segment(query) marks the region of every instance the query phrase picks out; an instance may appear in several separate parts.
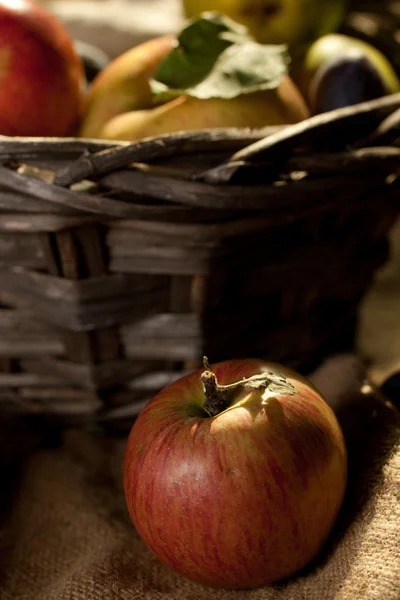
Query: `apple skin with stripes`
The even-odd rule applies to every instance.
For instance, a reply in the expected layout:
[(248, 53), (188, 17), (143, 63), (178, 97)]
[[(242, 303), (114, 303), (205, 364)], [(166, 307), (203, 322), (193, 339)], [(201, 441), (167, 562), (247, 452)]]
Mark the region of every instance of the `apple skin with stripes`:
[[(146, 406), (133, 425), (125, 451), (124, 474), (125, 497), (131, 518), (140, 537), (161, 562), (183, 576), (208, 586), (227, 589), (251, 589), (282, 580), (294, 574), (307, 565), (321, 550), (334, 525), (344, 497), (347, 474), (347, 454), (342, 432), (334, 413), (315, 388), (305, 378), (280, 365), (255, 359), (226, 361), (186, 375), (163, 389)], [(210, 390), (205, 385), (211, 372), (222, 404), (210, 411)], [(267, 384), (247, 387), (246, 381), (258, 381), (265, 376)]]

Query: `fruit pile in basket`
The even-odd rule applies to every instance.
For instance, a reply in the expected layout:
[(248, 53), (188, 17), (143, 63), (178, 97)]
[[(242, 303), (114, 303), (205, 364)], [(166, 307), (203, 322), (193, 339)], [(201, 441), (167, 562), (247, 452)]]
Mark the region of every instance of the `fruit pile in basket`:
[(68, 136), (131, 141), (174, 131), (226, 127), (260, 127), (298, 122), (314, 114), (366, 101), (399, 91), (399, 80), (389, 60), (378, 49), (363, 41), (336, 33), (344, 14), (343, 0), (302, 0), (219, 2), (203, 0), (183, 0), (185, 14), (190, 19), (178, 35), (155, 38), (132, 48), (108, 64), (104, 60), (92, 82), (88, 82), (88, 63), (82, 60), (82, 48), (75, 44), (62, 24), (34, 0), (0, 0), (0, 134), (20, 136)]

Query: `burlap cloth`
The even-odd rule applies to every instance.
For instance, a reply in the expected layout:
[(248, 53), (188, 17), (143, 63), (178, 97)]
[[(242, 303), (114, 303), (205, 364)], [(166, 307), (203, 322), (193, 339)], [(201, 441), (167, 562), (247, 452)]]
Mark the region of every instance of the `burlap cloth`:
[(362, 369), (354, 357), (344, 356), (330, 360), (312, 378), (335, 408), (344, 429), (350, 457), (350, 472), (347, 499), (333, 534), (319, 558), (301, 574), (281, 584), (247, 592), (214, 591), (192, 583), (168, 570), (155, 559), (139, 539), (127, 516), (121, 482), (124, 441), (89, 432), (71, 431), (64, 435), (62, 443), (35, 450), (41, 436), (25, 430), (16, 430), (9, 420), (1, 419), (1, 469), (0, 600), (174, 600), (212, 598), (220, 600), (315, 600), (400, 600), (400, 416), (394, 408), (372, 394), (358, 394), (363, 378)]

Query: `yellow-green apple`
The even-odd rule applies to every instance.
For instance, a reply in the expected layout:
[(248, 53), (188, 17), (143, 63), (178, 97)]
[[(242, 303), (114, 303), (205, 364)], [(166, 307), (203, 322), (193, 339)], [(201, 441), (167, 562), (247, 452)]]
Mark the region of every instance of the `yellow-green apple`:
[(74, 49), (73, 42), (63, 25), (51, 14), (40, 5), (32, 0), (0, 0), (0, 134), (27, 136), (65, 136), (73, 133), (78, 124), (81, 113), (84, 82), (84, 72), (82, 62)]
[[(400, 84), (399, 79), (389, 60), (376, 48), (364, 41), (341, 34), (330, 34), (320, 38), (311, 45), (307, 50), (301, 60), (294, 62), (291, 74), (298, 87), (308, 102), (311, 102), (310, 92), (311, 88), (311, 83), (316, 75), (317, 71), (335, 60), (350, 57), (366, 58), (366, 60), (381, 78), (382, 82), (388, 93), (394, 93), (400, 90)], [(356, 84), (357, 78), (352, 82)]]
[(281, 580), (303, 568), (319, 552), (333, 527), (344, 497), (347, 473), (346, 447), (340, 427), (332, 410), (313, 386), (292, 371), (260, 359), (226, 361), (183, 377), (160, 391), (140, 414), (131, 431), (126, 448), (124, 468), (124, 483), (127, 506), (139, 535), (159, 560), (184, 576), (210, 586), (234, 589), (253, 588)]
[(276, 89), (268, 90), (241, 95), (231, 99), (217, 98), (200, 99), (193, 97), (182, 96), (172, 100), (163, 105), (145, 110), (129, 112), (115, 117), (105, 124), (98, 134), (100, 138), (115, 140), (128, 140), (133, 141), (162, 134), (185, 130), (206, 129), (224, 127), (250, 127), (257, 128), (270, 125), (290, 124), (306, 119), (310, 114), (301, 94), (287, 75)]
[(84, 116), (81, 124), (80, 133), (81, 137), (97, 137), (100, 130), (107, 122), (115, 116), (129, 111), (145, 109), (152, 106), (152, 94), (149, 82), (162, 59), (168, 54), (176, 41), (174, 36), (162, 36), (143, 43), (127, 51), (112, 61), (94, 80), (85, 99)]
[(234, 20), (245, 25), (256, 39), (261, 43), (272, 44), (286, 43), (292, 45), (307, 43), (314, 40), (323, 35), (336, 30), (343, 16), (345, 0), (183, 0), (184, 13), (188, 17), (194, 17), (205, 11), (213, 10), (229, 16)]

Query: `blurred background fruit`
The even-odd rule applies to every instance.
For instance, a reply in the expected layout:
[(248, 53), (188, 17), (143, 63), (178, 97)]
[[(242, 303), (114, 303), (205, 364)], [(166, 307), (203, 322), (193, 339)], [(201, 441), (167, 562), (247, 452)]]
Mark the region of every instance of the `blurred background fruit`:
[(128, 111), (145, 109), (152, 107), (152, 94), (149, 82), (162, 59), (171, 50), (175, 37), (171, 36), (161, 36), (134, 47), (113, 60), (94, 80), (85, 101), (84, 114), (79, 134), (83, 137), (96, 137), (104, 124), (117, 115)]
[(182, 130), (190, 130), (208, 128), (231, 127), (260, 127), (301, 121), (309, 116), (308, 110), (300, 94), (288, 75), (276, 89), (242, 95), (232, 99), (212, 98), (204, 100), (196, 98), (182, 96), (157, 107), (148, 110), (132, 111), (118, 116), (108, 122), (99, 132), (99, 137), (109, 139), (134, 140)]
[(342, 21), (345, 4), (344, 0), (182, 0), (185, 15), (190, 18), (196, 16), (202, 12), (211, 10), (220, 12), (245, 25), (257, 40), (262, 43), (273, 44), (287, 43), (291, 46), (310, 42), (325, 34), (336, 30)]
[(325, 112), (379, 98), (391, 93), (390, 87), (373, 63), (369, 59), (363, 51), (352, 49), (320, 66), (312, 80), (308, 94), (310, 106), (313, 114)]
[(62, 136), (72, 134), (76, 129), (81, 113), (81, 107), (84, 82), (84, 72), (82, 62), (75, 50), (72, 39), (62, 24), (52, 15), (41, 6), (32, 0), (0, 0), (0, 134), (34, 136)]
[(294, 123), (307, 118), (309, 111), (300, 93), (287, 73), (289, 56), (284, 48), (256, 43), (245, 27), (218, 13), (203, 13), (200, 17), (188, 22), (176, 37), (168, 36), (157, 38), (133, 48), (110, 63), (94, 80), (87, 96), (83, 121), (80, 136), (132, 141), (171, 132), (224, 127), (257, 127)]
[[(337, 100), (332, 99), (331, 105), (343, 103), (346, 93), (349, 99), (359, 98), (359, 102), (370, 99), (377, 91), (377, 80), (382, 82), (382, 92), (393, 93), (400, 90), (400, 83), (395, 71), (388, 59), (377, 49), (365, 42), (342, 34), (333, 33), (320, 38), (310, 45), (302, 58), (294, 62), (291, 74), (300, 90), (309, 103), (315, 102), (315, 98), (311, 100), (310, 93), (315, 95), (317, 86), (322, 103), (322, 96), (327, 96), (326, 88), (335, 85), (335, 89), (330, 91), (337, 96)], [(346, 86), (352, 85), (352, 89), (340, 89), (336, 86)], [(319, 82), (311, 84), (321, 68), (318, 76)], [(350, 73), (355, 76), (351, 81)], [(314, 92), (310, 90), (314, 84)], [(366, 97), (361, 96), (365, 93)]]

